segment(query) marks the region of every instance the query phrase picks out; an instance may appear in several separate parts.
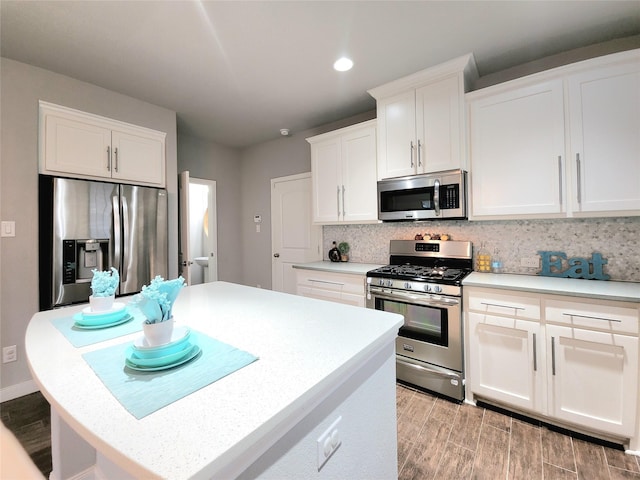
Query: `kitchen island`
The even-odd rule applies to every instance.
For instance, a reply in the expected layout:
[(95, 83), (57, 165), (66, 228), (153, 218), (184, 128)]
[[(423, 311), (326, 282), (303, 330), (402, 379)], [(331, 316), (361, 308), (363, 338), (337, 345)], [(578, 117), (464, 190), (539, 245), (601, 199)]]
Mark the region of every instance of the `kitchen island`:
[[(176, 323), (258, 356), (258, 360), (138, 420), (127, 411), (97, 376), (81, 355), (107, 347), (135, 341), (140, 331), (76, 349), (51, 321), (80, 312), (86, 305), (38, 313), (31, 320), (26, 333), (26, 353), (34, 379), (52, 407), (52, 440), (53, 470), (51, 478), (170, 478), (396, 478), (395, 340), (402, 316), (222, 282), (217, 282), (183, 288), (173, 309)], [(338, 446), (328, 459), (322, 458), (324, 445), (317, 442), (326, 431), (337, 433)], [(112, 359), (121, 363), (124, 369), (124, 358)]]

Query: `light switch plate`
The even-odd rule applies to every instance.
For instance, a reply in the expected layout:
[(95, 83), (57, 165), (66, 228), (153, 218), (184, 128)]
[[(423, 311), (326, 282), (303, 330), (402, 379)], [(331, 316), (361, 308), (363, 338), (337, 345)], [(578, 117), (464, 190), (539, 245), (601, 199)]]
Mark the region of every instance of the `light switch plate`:
[(15, 221), (3, 221), (1, 222), (0, 231), (0, 236), (3, 237), (15, 237)]

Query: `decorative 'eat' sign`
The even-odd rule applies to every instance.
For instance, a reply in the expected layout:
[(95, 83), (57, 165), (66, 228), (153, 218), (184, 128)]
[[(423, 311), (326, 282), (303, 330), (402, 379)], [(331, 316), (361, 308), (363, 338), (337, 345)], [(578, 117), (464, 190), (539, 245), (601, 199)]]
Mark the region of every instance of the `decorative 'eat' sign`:
[[(604, 259), (600, 253), (593, 253), (591, 259), (576, 257), (568, 258), (564, 252), (554, 251), (537, 251), (542, 260), (542, 269), (539, 275), (546, 276), (576, 278), (603, 280), (607, 280), (611, 277), (603, 272), (603, 266), (608, 263), (607, 259)], [(568, 268), (564, 268), (563, 259), (568, 264)]]

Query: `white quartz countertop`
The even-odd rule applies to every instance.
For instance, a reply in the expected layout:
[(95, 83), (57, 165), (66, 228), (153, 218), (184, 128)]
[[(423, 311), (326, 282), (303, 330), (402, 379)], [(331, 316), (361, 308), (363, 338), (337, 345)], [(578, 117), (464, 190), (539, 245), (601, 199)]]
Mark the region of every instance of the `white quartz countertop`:
[(510, 274), (497, 274), (473, 272), (462, 281), (464, 286), (470, 286), (509, 289), (548, 294), (555, 294), (633, 302), (640, 302), (640, 283), (632, 282), (604, 281), (553, 277)]
[(223, 282), (185, 287), (180, 293), (173, 310), (176, 325), (185, 324), (212, 337), (258, 356), (259, 360), (139, 420), (125, 410), (81, 357), (82, 353), (133, 340), (142, 334), (138, 333), (77, 349), (52, 325), (51, 320), (79, 312), (85, 305), (37, 313), (29, 323), (26, 334), (26, 353), (34, 379), (63, 420), (106, 457), (138, 478), (233, 478), (245, 469), (311, 411), (357, 368), (361, 368), (373, 354), (394, 340), (403, 321), (402, 316), (375, 310), (355, 307)]
[(358, 263), (346, 262), (341, 262), (319, 261), (320, 262), (315, 262), (293, 265), (294, 268), (329, 272), (364, 275), (369, 271), (384, 266), (377, 264)]

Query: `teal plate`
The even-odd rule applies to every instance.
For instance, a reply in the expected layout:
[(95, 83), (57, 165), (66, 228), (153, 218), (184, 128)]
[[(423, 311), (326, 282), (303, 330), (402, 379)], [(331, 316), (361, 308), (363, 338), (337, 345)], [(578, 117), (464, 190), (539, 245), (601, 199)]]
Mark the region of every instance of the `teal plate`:
[(75, 328), (86, 330), (104, 329), (112, 327), (126, 323), (132, 320), (134, 317), (128, 314), (122, 318), (114, 322), (106, 324), (91, 325), (87, 325), (79, 324), (75, 316), (73, 317), (76, 321), (74, 325)]
[(130, 315), (127, 309), (124, 309), (117, 312), (112, 313), (108, 316), (92, 317), (88, 317), (82, 313), (78, 313), (73, 316), (76, 324), (85, 327), (98, 327), (104, 325), (110, 325), (116, 322), (120, 321)]
[(192, 348), (189, 352), (185, 357), (171, 364), (165, 365), (164, 366), (150, 367), (141, 366), (131, 362), (128, 358), (124, 360), (126, 367), (137, 371), (148, 372), (159, 371), (168, 369), (173, 368), (186, 363), (198, 356), (201, 352), (200, 346), (194, 344)]
[(175, 327), (172, 337), (172, 340), (166, 344), (155, 346), (151, 346), (147, 345), (146, 340), (143, 335), (135, 339), (133, 343), (133, 348), (137, 357), (149, 359), (156, 358), (172, 354), (179, 351), (183, 351), (191, 333), (189, 328), (185, 326)]
[(131, 363), (141, 367), (157, 367), (169, 365), (180, 360), (190, 353), (193, 348), (192, 343), (183, 343), (180, 350), (151, 358), (146, 358), (138, 355), (134, 347), (132, 346), (128, 347), (126, 351), (126, 359)]

